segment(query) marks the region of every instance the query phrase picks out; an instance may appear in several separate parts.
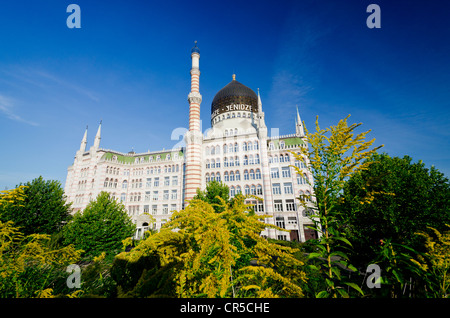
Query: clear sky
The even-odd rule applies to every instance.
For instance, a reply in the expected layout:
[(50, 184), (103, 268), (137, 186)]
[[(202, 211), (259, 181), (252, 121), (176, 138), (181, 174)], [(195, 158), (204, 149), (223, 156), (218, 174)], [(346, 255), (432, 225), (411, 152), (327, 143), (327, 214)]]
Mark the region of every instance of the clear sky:
[[(170, 140), (174, 129), (188, 127), (188, 95), (190, 88), (190, 50), (197, 39), (201, 52), (200, 66), (201, 116), (204, 130), (210, 127), (210, 106), (215, 93), (228, 83), (235, 72), (237, 80), (255, 90), (259, 87), (268, 128), (278, 128), (281, 134), (294, 133), (295, 109), (296, 104), (307, 127), (313, 130), (316, 114), (322, 127), (328, 127), (351, 113), (350, 122), (363, 122), (359, 131), (372, 130), (369, 136), (376, 139), (375, 145), (385, 144), (384, 151), (393, 156), (410, 155), (416, 161), (423, 160), (427, 166), (434, 165), (449, 177), (450, 173), (450, 22), (450, 2), (434, 0), (400, 0), (242, 1), (110, 1), (74, 0), (32, 1), (17, 0), (0, 3), (0, 189), (11, 188), (42, 175), (46, 179), (55, 179), (65, 183), (66, 174), (88, 124), (88, 148), (92, 145), (99, 121), (103, 121), (101, 147), (126, 152), (133, 148), (137, 153), (171, 148), (181, 140)], [(66, 7), (73, 2), (81, 7), (81, 29), (68, 29)], [(381, 7), (381, 29), (368, 29), (366, 8), (372, 2)]]

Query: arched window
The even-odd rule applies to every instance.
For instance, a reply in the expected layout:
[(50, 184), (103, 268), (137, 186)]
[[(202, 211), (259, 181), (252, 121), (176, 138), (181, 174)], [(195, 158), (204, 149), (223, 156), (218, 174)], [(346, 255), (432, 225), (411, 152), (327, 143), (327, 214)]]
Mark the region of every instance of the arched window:
[(217, 145), (215, 150), (216, 154), (220, 154), (220, 146)]
[(259, 148), (259, 146), (258, 141), (254, 141), (254, 148), (253, 146), (254, 150), (258, 150)]
[(215, 179), (215, 174), (213, 173), (211, 173), (211, 177), (210, 181), (214, 181)]
[(249, 177), (248, 170), (244, 170), (244, 180), (249, 180)]
[(238, 194), (242, 193), (241, 188), (242, 187), (238, 186), (236, 188), (236, 194)]
[(233, 151), (233, 144), (230, 143), (228, 146), (228, 149), (231, 154)]
[(254, 163), (253, 159), (253, 155), (249, 155), (249, 165), (253, 165)]
[(215, 161), (213, 158), (211, 161), (211, 168), (215, 168)]
[(228, 130), (225, 130), (225, 136), (228, 136)]
[(233, 157), (230, 157), (229, 160), (229, 166), (231, 167), (235, 166), (234, 165)]
[(240, 181), (240, 172), (237, 170), (235, 173), (235, 175), (236, 181)]
[(235, 143), (234, 146), (234, 151), (236, 154), (239, 150), (239, 148), (238, 143)]
[(224, 167), (228, 167), (228, 159), (226, 156), (224, 159)]
[(253, 185), (251, 187), (251, 193), (252, 195), (256, 195), (256, 187), (257, 186)]
[(247, 146), (247, 150), (250, 151), (252, 150), (252, 142), (248, 142)]
[(256, 169), (255, 178), (256, 179), (261, 179), (261, 174), (260, 169)]
[(228, 151), (228, 147), (225, 143), (223, 146), (223, 152), (225, 155)]
[(248, 165), (248, 158), (246, 154), (244, 157), (243, 165)]
[(224, 181), (227, 182), (229, 181), (229, 176), (228, 172), (225, 172), (224, 175)]
[(235, 172), (231, 171), (230, 172), (229, 180), (232, 181), (234, 181), (235, 180), (234, 173)]
[(220, 160), (218, 157), (216, 160), (216, 168), (220, 168)]
[(209, 155), (210, 153), (210, 149), (211, 148), (207, 147), (205, 149), (205, 155)]
[(260, 163), (260, 159), (259, 154), (256, 154), (255, 157), (255, 164), (259, 164)]
[(250, 188), (247, 184), (244, 189), (246, 190), (244, 190), (245, 192), (244, 191), (245, 195), (249, 195), (250, 193)]
[(249, 175), (250, 179), (253, 180), (255, 179), (255, 174), (253, 169), (251, 169)]
[(235, 156), (235, 166), (239, 166), (240, 165), (239, 161), (239, 157), (237, 156)]
[(262, 186), (259, 184), (257, 187), (257, 195), (262, 195), (263, 194), (262, 190)]
[(127, 180), (124, 180), (122, 183), (122, 188), (125, 189), (127, 188), (127, 184), (128, 184)]
[(234, 197), (236, 192), (235, 188), (233, 185), (230, 189), (230, 197)]
[(213, 147), (215, 146), (211, 147), (211, 151), (210, 154), (213, 155), (215, 154), (215, 147)]
[(210, 176), (208, 172), (206, 175), (206, 183), (210, 182)]
[(247, 151), (247, 144), (245, 141), (243, 144), (243, 151)]
[(108, 187), (108, 183), (109, 179), (107, 177), (104, 182), (104, 187)]
[(237, 135), (238, 134), (238, 130), (239, 129), (235, 128), (234, 133), (234, 135)]
[(210, 167), (210, 161), (208, 160), (206, 160), (206, 168), (209, 169)]
[(216, 181), (220, 182), (221, 180), (220, 174), (218, 171), (216, 174)]

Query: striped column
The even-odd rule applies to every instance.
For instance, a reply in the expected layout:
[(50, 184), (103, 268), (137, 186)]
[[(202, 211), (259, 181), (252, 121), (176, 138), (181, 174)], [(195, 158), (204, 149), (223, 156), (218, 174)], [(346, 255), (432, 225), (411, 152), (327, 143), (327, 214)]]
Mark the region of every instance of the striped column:
[(199, 60), (200, 56), (198, 48), (195, 46), (192, 51), (191, 58), (192, 62), (191, 75), (191, 90), (188, 96), (189, 106), (189, 131), (185, 134), (186, 148), (186, 164), (184, 196), (186, 205), (196, 194), (196, 190), (201, 187), (202, 169), (201, 163), (202, 143), (203, 138), (200, 125), (200, 106), (202, 99), (202, 97), (199, 91), (199, 79), (200, 75), (199, 64)]

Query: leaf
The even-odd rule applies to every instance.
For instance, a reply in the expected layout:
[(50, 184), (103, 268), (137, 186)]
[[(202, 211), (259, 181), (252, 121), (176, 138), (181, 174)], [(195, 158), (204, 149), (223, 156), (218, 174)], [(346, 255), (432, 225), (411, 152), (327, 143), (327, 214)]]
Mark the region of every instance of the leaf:
[(348, 282), (344, 282), (344, 284), (349, 286), (350, 287), (351, 287), (357, 291), (362, 295), (364, 296), (364, 294), (362, 290), (361, 290), (359, 286), (354, 283)]
[(328, 292), (324, 290), (325, 291), (322, 291), (316, 294), (316, 298), (326, 298), (330, 295), (329, 294)]

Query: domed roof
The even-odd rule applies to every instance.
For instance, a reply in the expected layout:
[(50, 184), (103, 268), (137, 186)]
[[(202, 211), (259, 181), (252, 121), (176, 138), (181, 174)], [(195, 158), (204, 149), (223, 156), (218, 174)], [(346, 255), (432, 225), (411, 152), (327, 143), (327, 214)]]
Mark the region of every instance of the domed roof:
[(235, 104), (241, 104), (250, 105), (253, 112), (257, 112), (257, 107), (258, 99), (257, 95), (253, 90), (239, 82), (235, 80), (235, 75), (233, 75), (233, 80), (219, 91), (215, 96), (212, 102), (211, 107), (211, 112), (213, 115), (216, 110), (219, 110), (219, 114), (227, 110), (221, 108), (228, 105)]

